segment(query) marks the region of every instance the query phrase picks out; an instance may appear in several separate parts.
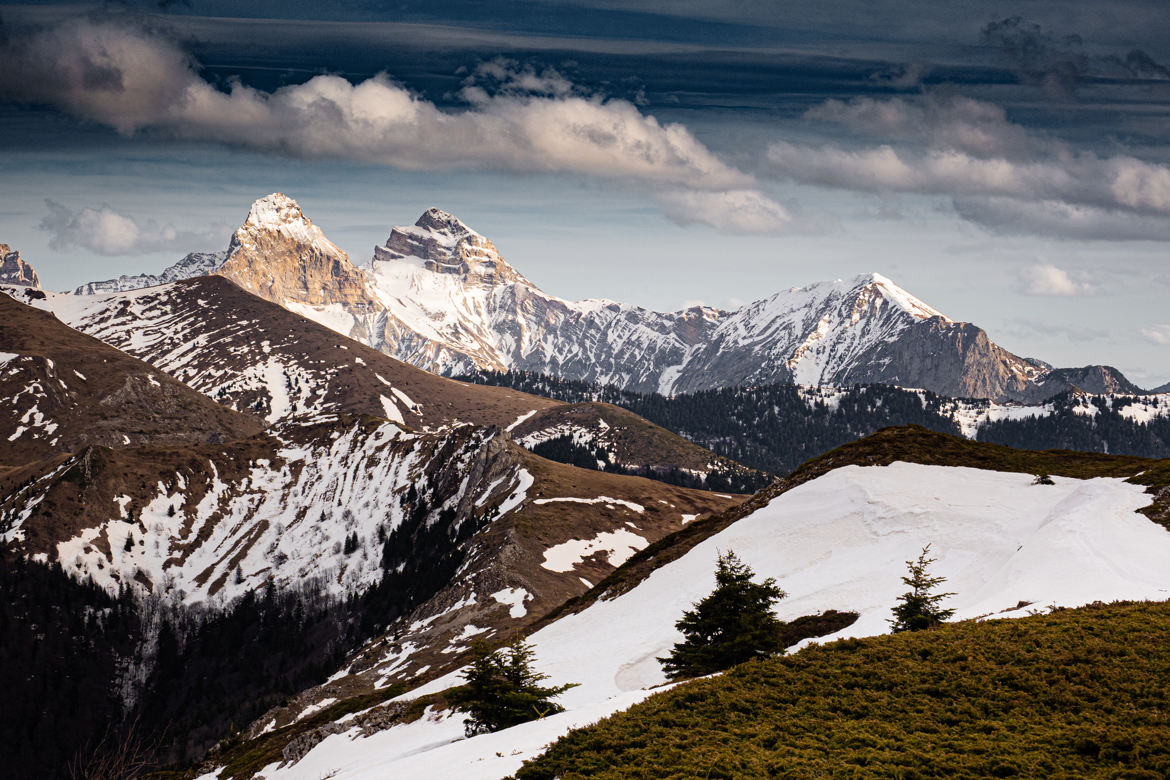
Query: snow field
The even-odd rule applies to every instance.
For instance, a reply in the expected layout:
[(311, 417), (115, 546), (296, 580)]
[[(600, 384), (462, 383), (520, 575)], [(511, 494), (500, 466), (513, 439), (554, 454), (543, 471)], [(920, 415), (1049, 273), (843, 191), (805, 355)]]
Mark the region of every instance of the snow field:
[[(460, 715), (427, 719), (361, 740), (339, 735), (322, 742), (298, 765), (265, 771), (265, 778), (314, 778), (335, 770), (338, 780), (381, 776), (495, 778), (507, 776), (543, 745), (573, 728), (629, 706), (666, 681), (658, 661), (680, 637), (673, 625), (683, 612), (714, 588), (714, 565), (719, 552), (733, 550), (761, 577), (773, 576), (789, 595), (776, 606), (782, 620), (831, 609), (860, 612), (858, 622), (827, 639), (887, 633), (891, 606), (904, 590), (905, 564), (930, 543), (934, 573), (946, 577), (945, 589), (956, 593), (945, 604), (956, 609), (955, 619), (1025, 615), (1052, 606), (1078, 606), (1098, 600), (1170, 599), (1170, 533), (1134, 511), (1151, 503), (1142, 487), (1113, 479), (1078, 480), (1057, 478), (1054, 486), (1032, 485), (1032, 475), (899, 463), (884, 467), (844, 467), (792, 490), (655, 572), (631, 591), (563, 618), (532, 635), (536, 669), (550, 676), (549, 684), (580, 683), (558, 699), (568, 712), (491, 735), (461, 739)], [(409, 697), (437, 692), (460, 682), (457, 671), (418, 688)]]

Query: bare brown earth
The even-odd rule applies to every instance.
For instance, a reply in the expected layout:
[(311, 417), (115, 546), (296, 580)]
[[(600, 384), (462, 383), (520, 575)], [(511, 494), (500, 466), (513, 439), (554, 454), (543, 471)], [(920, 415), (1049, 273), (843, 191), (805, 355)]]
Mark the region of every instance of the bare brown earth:
[(205, 442), (249, 437), (259, 431), (262, 423), (252, 417), (222, 407), (146, 363), (64, 325), (52, 315), (23, 304), (0, 293), (0, 351), (18, 355), (0, 368), (0, 465), (20, 466), (60, 453), (71, 452), (90, 445), (114, 446)]
[[(248, 292), (222, 276), (206, 276), (127, 294), (96, 297), (92, 309), (70, 325), (146, 361), (225, 406), (271, 419), (274, 414), (273, 397), (262, 378), (267, 363), (280, 363), (279, 379), (293, 403), (286, 416), (339, 413), (387, 416), (386, 401), (391, 402), (409, 427), (434, 428), (458, 421), (505, 429), (533, 411), (514, 431), (516, 437), (568, 423), (593, 424), (602, 418), (611, 429), (607, 438), (618, 461), (628, 466), (732, 471), (743, 468), (623, 409), (605, 404), (568, 404), (506, 388), (471, 385), (435, 375), (395, 359)], [(415, 405), (405, 404), (390, 387), (404, 393)], [(53, 298), (42, 305), (54, 306)]]

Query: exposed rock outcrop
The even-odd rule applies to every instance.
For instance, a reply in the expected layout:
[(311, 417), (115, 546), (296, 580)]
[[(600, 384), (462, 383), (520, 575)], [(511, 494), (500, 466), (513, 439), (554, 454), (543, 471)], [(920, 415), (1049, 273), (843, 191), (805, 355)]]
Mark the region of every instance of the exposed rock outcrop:
[(0, 244), (0, 284), (32, 287), (40, 290), (40, 281), (34, 269), (28, 264), (22, 260), (19, 251), (13, 250), (8, 244)]

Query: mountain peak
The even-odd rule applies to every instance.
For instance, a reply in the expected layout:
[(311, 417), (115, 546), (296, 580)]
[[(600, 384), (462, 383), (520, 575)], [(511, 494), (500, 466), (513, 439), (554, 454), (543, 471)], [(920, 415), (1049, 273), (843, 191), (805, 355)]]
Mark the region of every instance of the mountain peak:
[(855, 288), (870, 288), (879, 291), (883, 298), (898, 306), (912, 316), (918, 319), (927, 319), (940, 316), (945, 322), (954, 322), (949, 317), (910, 293), (887, 277), (877, 272), (869, 272), (853, 278), (853, 284)]
[(304, 214), (297, 202), (280, 192), (276, 192), (254, 201), (244, 224), (262, 227), (275, 227), (302, 222), (311, 222)]
[(448, 212), (433, 207), (426, 210), (413, 226), (395, 226), (384, 246), (375, 247), (373, 268), (377, 271), (378, 264), (415, 258), (428, 272), (458, 276), (466, 282), (490, 286), (502, 281), (532, 285), (502, 258), (490, 240), (470, 228), (458, 218)]
[(363, 273), (349, 262), (348, 255), (328, 239), (322, 231), (303, 212), (296, 202), (282, 193), (274, 193), (253, 202), (246, 222), (233, 234), (227, 258), (215, 273), (230, 279), (245, 290), (285, 305), (323, 306), (341, 304), (363, 307), (372, 304)]
[(320, 254), (348, 261), (348, 255), (325, 237), (323, 232), (306, 216), (297, 202), (280, 192), (276, 192), (255, 201), (251, 206), (247, 219), (233, 237), (228, 252), (234, 256), (241, 247), (254, 248), (259, 235), (274, 233), (297, 244), (306, 246)]
[(4, 284), (40, 288), (39, 279), (34, 269), (22, 260), (18, 251), (14, 250), (7, 244), (0, 244), (0, 284)]
[(431, 232), (448, 234), (453, 237), (460, 237), (464, 235), (479, 235), (454, 215), (450, 213), (435, 207), (431, 207), (426, 210), (415, 223), (415, 226)]

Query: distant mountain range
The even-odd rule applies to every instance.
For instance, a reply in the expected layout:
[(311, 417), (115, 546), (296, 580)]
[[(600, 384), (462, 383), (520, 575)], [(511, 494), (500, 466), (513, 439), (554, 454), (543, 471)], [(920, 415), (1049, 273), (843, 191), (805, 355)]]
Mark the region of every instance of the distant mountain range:
[(952, 320), (878, 273), (783, 291), (730, 312), (701, 306), (667, 314), (603, 299), (572, 302), (546, 294), (505, 261), (491, 241), (446, 212), (430, 208), (413, 225), (395, 227), (367, 264), (356, 266), (290, 198), (276, 192), (255, 202), (223, 255), (191, 255), (158, 276), (127, 277), (79, 286), (77, 293), (113, 292), (211, 272), (231, 279), (246, 290), (413, 365), (445, 375), (482, 370), (520, 370), (617, 386), (628, 390), (668, 394), (739, 385), (783, 382), (837, 386), (878, 383), (925, 389), (949, 396), (1036, 402), (1074, 388), (1091, 393), (1143, 392), (1112, 367), (1053, 368), (1038, 360), (1018, 357), (998, 346), (977, 326)]

